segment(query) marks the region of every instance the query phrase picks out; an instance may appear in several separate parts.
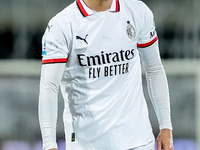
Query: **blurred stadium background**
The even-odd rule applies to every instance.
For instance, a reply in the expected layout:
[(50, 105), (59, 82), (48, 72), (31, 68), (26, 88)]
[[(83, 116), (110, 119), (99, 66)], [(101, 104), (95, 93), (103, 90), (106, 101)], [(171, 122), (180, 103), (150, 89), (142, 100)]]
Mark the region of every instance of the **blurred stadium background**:
[[(37, 110), (39, 90), (39, 83), (41, 64), (41, 39), (48, 22), (56, 13), (60, 11), (72, 2), (71, 0), (0, 0), (0, 150), (38, 150), (42, 149), (41, 144), (41, 136), (39, 127)], [(160, 51), (164, 66), (166, 70), (170, 89), (172, 116), (175, 150), (197, 150), (200, 143), (200, 16), (200, 0), (143, 0), (151, 9), (154, 13), (158, 35), (159, 35)], [(63, 100), (59, 94), (59, 107), (58, 130), (57, 134), (59, 146), (59, 150), (64, 150), (64, 138), (62, 118)], [(146, 84), (144, 81), (144, 90), (149, 108), (150, 112), (150, 116), (155, 136), (159, 133), (157, 120), (146, 90)]]

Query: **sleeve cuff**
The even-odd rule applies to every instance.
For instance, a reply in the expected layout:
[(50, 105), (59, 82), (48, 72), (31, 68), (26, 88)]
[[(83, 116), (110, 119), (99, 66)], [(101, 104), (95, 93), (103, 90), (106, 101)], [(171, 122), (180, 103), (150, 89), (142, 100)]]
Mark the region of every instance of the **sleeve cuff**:
[(44, 143), (43, 146), (43, 150), (47, 150), (51, 149), (55, 148), (53, 149), (58, 149), (57, 143)]
[(171, 123), (166, 123), (168, 124), (159, 124), (159, 128), (160, 130), (165, 129), (170, 129), (172, 132), (173, 128)]

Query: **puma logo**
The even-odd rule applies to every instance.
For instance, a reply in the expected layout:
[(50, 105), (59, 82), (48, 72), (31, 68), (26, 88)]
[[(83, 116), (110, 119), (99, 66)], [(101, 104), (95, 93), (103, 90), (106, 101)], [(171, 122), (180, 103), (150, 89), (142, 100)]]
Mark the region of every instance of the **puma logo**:
[(86, 40), (86, 39), (88, 35), (88, 34), (84, 37), (86, 38), (79, 37), (81, 36), (76, 36), (76, 39), (83, 40), (87, 45), (88, 43)]

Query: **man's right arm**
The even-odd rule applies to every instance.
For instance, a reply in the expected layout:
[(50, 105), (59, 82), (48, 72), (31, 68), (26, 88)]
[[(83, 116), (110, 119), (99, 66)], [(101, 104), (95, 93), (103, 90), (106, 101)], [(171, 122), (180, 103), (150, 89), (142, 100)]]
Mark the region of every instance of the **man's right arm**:
[(64, 70), (69, 54), (69, 49), (72, 37), (70, 21), (66, 17), (66, 16), (61, 13), (54, 17), (50, 20), (47, 27), (42, 39), (42, 51), (43, 49), (42, 56), (43, 56), (42, 61), (42, 65), (40, 85), (39, 108), (39, 118), (40, 126), (42, 134), (43, 146), (43, 150), (57, 149), (56, 136), (57, 111), (57, 107), (58, 93), (59, 87), (63, 74)]

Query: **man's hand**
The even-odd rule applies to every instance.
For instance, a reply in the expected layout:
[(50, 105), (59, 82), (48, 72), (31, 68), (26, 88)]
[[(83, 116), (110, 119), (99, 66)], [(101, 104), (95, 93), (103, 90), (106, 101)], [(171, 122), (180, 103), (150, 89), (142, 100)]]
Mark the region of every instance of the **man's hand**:
[(58, 150), (56, 149), (49, 149), (52, 150)]
[(162, 129), (160, 132), (160, 133), (157, 138), (157, 150), (163, 150), (161, 149), (166, 150), (174, 150), (173, 146), (173, 142), (172, 131), (168, 129)]

